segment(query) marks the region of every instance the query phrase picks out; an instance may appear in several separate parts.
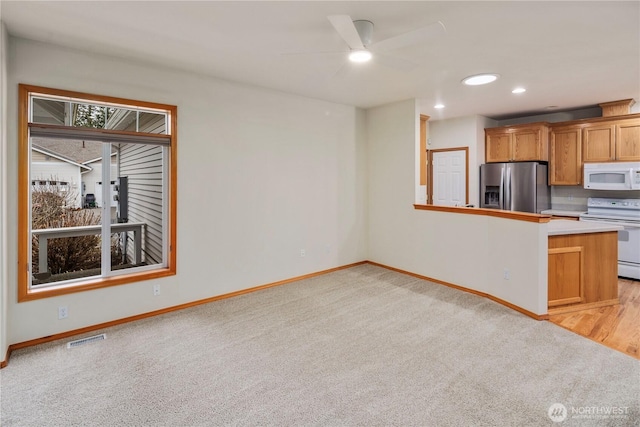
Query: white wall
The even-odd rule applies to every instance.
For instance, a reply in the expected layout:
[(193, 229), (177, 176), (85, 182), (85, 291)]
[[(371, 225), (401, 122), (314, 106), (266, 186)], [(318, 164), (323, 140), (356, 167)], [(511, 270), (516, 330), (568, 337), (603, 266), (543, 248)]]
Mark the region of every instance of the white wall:
[[(478, 126), (482, 118), (478, 116), (467, 116), (452, 119), (438, 120), (429, 123), (428, 143), (427, 148), (430, 150), (439, 150), (445, 148), (458, 148), (469, 147), (469, 203), (478, 206), (478, 168), (484, 157), (484, 128), (482, 138), (478, 138)], [(481, 151), (482, 157), (479, 157), (479, 150)]]
[[(408, 165), (414, 164), (415, 149), (419, 136), (414, 124), (417, 116), (415, 101), (410, 100), (367, 110), (367, 119), (369, 178), (369, 260), (487, 293), (537, 314), (544, 314), (547, 310), (547, 225), (491, 217), (419, 210), (413, 209), (415, 173)], [(478, 125), (477, 118), (461, 119), (462, 127), (454, 120), (454, 129), (436, 129), (436, 135), (461, 135), (471, 141), (476, 140)], [(503, 268), (510, 269), (511, 280), (503, 280)]]
[[(319, 101), (177, 71), (64, 49), (51, 45), (9, 38), (8, 100), (17, 100), (17, 84), (21, 83), (178, 105), (178, 147), (177, 276), (17, 304), (15, 268), (8, 268), (9, 281), (8, 334), (8, 344), (20, 342), (319, 271), (367, 259), (366, 176), (366, 142), (364, 113), (354, 107)], [(8, 137), (8, 203), (6, 207), (10, 224), (16, 224), (17, 170), (16, 126), (10, 126)], [(69, 306), (69, 318), (57, 320), (57, 308), (60, 304)], [(16, 104), (11, 102), (8, 109), (9, 124), (17, 123)], [(9, 226), (9, 247), (17, 247), (16, 232)], [(8, 266), (16, 265), (16, 251), (10, 251)], [(153, 284), (161, 284), (161, 296), (153, 297)], [(300, 249), (306, 249), (306, 257), (300, 257)]]
[[(363, 111), (352, 107), (304, 98), (192, 74), (89, 54), (9, 37), (8, 76), (8, 100), (17, 99), (17, 83), (22, 83), (178, 105), (178, 276), (17, 304), (15, 268), (7, 268), (2, 292), (8, 292), (5, 324), (9, 324), (4, 344), (16, 343), (256, 286), (367, 259), (494, 295), (536, 313), (546, 313), (546, 226), (494, 218), (413, 210), (416, 172), (413, 168), (419, 132), (416, 102), (412, 100)], [(7, 168), (7, 201), (2, 210), (9, 224), (17, 224), (17, 127), (10, 126), (5, 144)], [(440, 135), (461, 135), (481, 142), (485, 118), (463, 119), (464, 130), (439, 128)], [(15, 226), (2, 227), (10, 248), (18, 246)], [(17, 123), (16, 104), (8, 104), (8, 123)], [(69, 306), (69, 319), (57, 320), (57, 307)], [(16, 251), (7, 251), (7, 267), (16, 265)], [(502, 280), (502, 268), (510, 268), (512, 281)], [(152, 285), (161, 284), (161, 296), (153, 297)], [(479, 160), (484, 144), (473, 150)], [(306, 257), (300, 257), (300, 249), (306, 249)]]
[(479, 167), (484, 161), (485, 154), (484, 137), (484, 128), (495, 126), (495, 121), (491, 119), (481, 116), (467, 116), (458, 118), (439, 120), (429, 122), (428, 143), (428, 150), (464, 147), (469, 147), (469, 203), (478, 206), (479, 200)]
[(7, 337), (7, 329), (8, 273), (6, 232), (7, 228), (6, 216), (7, 204), (7, 180), (6, 176), (7, 166), (7, 67), (8, 35), (4, 22), (0, 21), (0, 361), (5, 360), (8, 346)]

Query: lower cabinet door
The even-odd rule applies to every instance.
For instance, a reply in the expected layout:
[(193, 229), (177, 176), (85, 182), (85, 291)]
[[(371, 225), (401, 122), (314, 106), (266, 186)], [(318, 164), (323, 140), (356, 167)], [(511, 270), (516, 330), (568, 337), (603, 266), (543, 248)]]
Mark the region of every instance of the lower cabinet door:
[(568, 247), (549, 249), (548, 258), (548, 307), (584, 302), (583, 272), (583, 248), (579, 246), (574, 247)]

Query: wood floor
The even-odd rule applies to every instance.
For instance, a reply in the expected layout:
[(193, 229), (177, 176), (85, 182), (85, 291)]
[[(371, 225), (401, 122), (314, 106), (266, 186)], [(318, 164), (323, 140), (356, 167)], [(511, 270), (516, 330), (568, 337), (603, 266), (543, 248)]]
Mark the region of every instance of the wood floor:
[(620, 279), (618, 283), (620, 304), (616, 305), (549, 316), (549, 321), (562, 327), (614, 349), (640, 359), (640, 281)]

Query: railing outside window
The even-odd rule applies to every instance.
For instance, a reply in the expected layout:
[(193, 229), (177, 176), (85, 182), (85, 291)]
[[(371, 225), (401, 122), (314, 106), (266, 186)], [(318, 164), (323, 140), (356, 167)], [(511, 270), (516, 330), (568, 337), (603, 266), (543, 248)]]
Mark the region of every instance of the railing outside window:
[[(91, 235), (99, 235), (102, 229), (102, 225), (93, 225), (91, 226), (83, 226), (59, 228), (47, 229), (36, 229), (32, 230), (33, 236), (38, 237), (39, 250), (38, 261), (39, 272), (43, 273), (48, 271), (48, 263), (47, 259), (48, 253), (48, 243), (49, 239), (76, 237)], [(147, 225), (144, 223), (115, 223), (110, 225), (111, 233), (133, 232), (133, 256), (132, 263), (136, 264), (142, 261), (142, 234), (143, 228)]]

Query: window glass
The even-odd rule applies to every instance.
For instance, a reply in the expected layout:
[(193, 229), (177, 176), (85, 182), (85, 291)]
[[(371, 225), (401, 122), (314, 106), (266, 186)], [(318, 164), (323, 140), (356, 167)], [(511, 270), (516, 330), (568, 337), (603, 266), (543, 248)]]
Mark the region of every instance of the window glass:
[[(20, 207), (19, 229), (21, 245), (19, 263), (27, 266), (28, 275), (19, 277), (19, 300), (37, 298), (88, 289), (175, 274), (175, 255), (170, 248), (175, 239), (175, 222), (169, 219), (175, 214), (175, 201), (168, 199), (176, 180), (170, 180), (168, 171), (173, 170), (174, 137), (167, 134), (169, 114), (176, 107), (134, 102), (131, 106), (110, 102), (112, 98), (100, 97), (100, 101), (64, 97), (69, 92), (50, 90), (53, 96), (49, 99), (41, 93), (29, 95), (20, 84), (20, 99), (28, 98), (28, 109), (20, 112), (21, 121), (27, 128), (27, 140), (20, 158), (29, 160), (21, 166), (20, 180), (29, 193)], [(147, 134), (168, 135), (162, 138), (152, 138)], [(153, 105), (150, 109), (139, 108), (140, 104)], [(97, 134), (94, 129), (105, 129)]]
[(65, 119), (69, 109), (69, 103), (63, 101), (38, 98), (32, 98), (31, 115), (31, 122), (35, 123), (50, 124), (65, 125), (66, 123)]
[(138, 122), (138, 131), (142, 132), (160, 134), (167, 134), (166, 118), (166, 114), (162, 114), (145, 112), (140, 112)]
[(108, 120), (106, 124), (106, 129), (137, 132), (137, 112), (133, 110), (122, 108), (113, 108), (108, 116)]
[(72, 121), (71, 126), (78, 127), (94, 128), (103, 129), (105, 126), (108, 116), (115, 108), (110, 108), (87, 103), (72, 103)]
[[(101, 230), (102, 216), (100, 208), (84, 208), (79, 179), (81, 175), (79, 167), (61, 159), (54, 158), (47, 163), (31, 162), (30, 170), (33, 185), (31, 191), (31, 249), (32, 287), (36, 288), (62, 282), (101, 275)], [(60, 141), (50, 140), (42, 138), (37, 142), (50, 149), (59, 145)]]
[(117, 150), (119, 162), (116, 181), (113, 189), (116, 202), (115, 213), (116, 221), (111, 224), (112, 236), (119, 240), (119, 245), (112, 245), (112, 269), (123, 269), (163, 263), (166, 237), (164, 232), (166, 215), (162, 214), (166, 208), (166, 184), (165, 163), (168, 147), (158, 146), (150, 144), (118, 144)]

